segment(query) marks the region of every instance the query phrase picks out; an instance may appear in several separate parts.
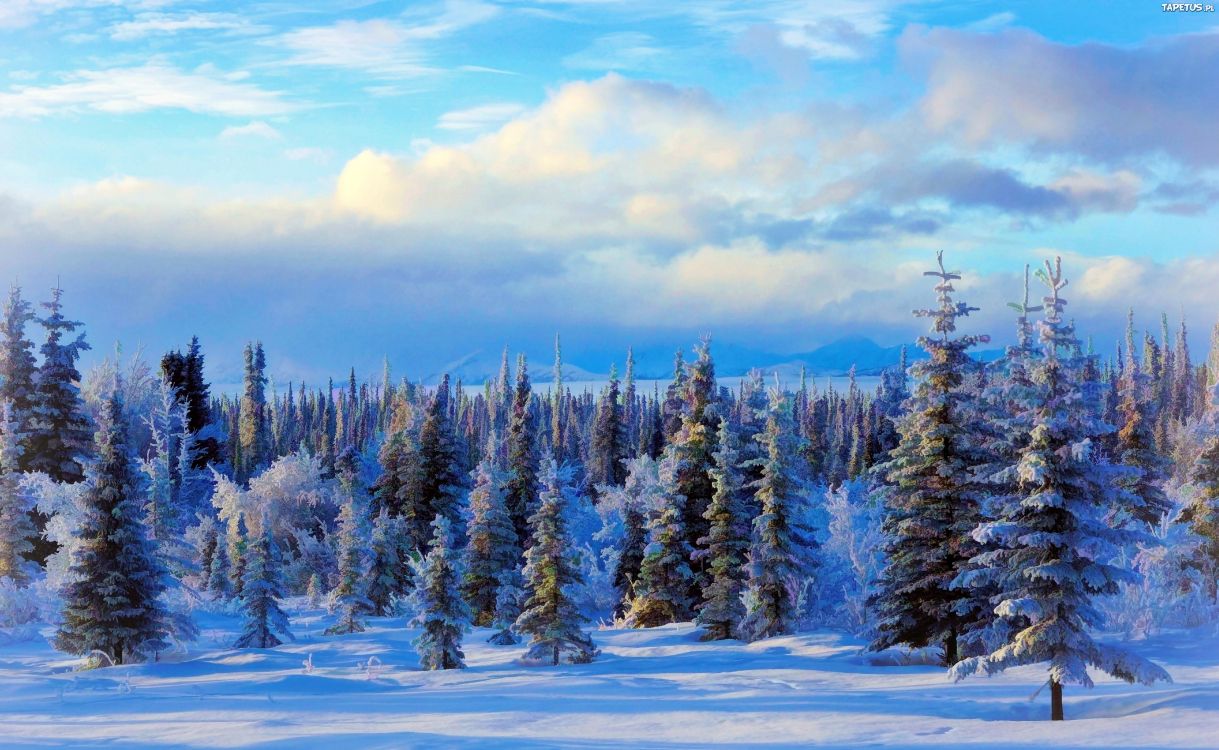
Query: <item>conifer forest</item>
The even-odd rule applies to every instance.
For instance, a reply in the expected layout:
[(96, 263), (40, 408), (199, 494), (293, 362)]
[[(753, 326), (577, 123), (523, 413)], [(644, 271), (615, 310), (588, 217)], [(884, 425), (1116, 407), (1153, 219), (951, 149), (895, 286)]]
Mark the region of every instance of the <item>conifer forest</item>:
[(0, 750), (1089, 750), (1219, 749), (1219, 18), (1214, 3), (890, 0), (0, 0)]

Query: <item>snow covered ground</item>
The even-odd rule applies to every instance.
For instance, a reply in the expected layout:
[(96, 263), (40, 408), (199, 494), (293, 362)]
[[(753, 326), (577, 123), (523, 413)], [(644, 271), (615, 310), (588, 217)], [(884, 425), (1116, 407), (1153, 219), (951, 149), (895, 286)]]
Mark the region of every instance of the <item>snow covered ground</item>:
[(836, 633), (817, 632), (753, 643), (701, 643), (692, 625), (644, 630), (603, 630), (592, 633), (603, 654), (591, 665), (538, 668), (514, 663), (524, 648), (488, 646), (484, 629), (466, 635), (467, 671), (421, 672), (403, 618), (373, 619), (367, 632), (348, 636), (321, 635), (329, 619), (321, 610), (291, 609), (297, 641), (272, 650), (228, 649), (238, 624), (234, 618), (201, 614), (202, 636), (189, 652), (160, 663), (74, 672), (74, 662), (53, 651), (43, 638), (0, 644), (0, 747), (145, 748), (582, 748), (824, 747), (1169, 748), (1219, 748), (1219, 636), (1178, 633), (1135, 645), (1169, 669), (1176, 684), (1146, 688), (1104, 679), (1091, 691), (1068, 686), (1065, 724), (1048, 722), (1048, 690), (1029, 700), (1045, 677), (1042, 668), (1019, 669), (998, 677), (951, 684), (940, 667), (871, 665), (859, 656), (860, 643)]

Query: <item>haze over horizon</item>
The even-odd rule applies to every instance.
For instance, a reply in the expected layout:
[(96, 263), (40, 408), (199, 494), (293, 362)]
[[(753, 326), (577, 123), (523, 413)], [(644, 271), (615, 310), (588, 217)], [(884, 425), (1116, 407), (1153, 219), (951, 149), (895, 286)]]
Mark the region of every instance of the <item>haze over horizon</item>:
[(278, 382), (377, 372), (385, 355), (400, 374), (423, 375), (475, 353), (497, 360), (503, 345), (530, 353), (534, 371), (549, 370), (549, 342), (560, 332), (570, 361), (603, 371), (632, 345), (641, 351), (690, 346), (705, 331), (723, 348), (787, 356), (857, 336), (888, 346), (912, 342), (926, 327), (909, 312), (935, 301), (924, 277), (938, 249), (964, 274), (960, 297), (983, 309), (967, 323), (1000, 346), (1010, 340), (1023, 266), (1062, 254), (1073, 316), (1106, 354), (1134, 306), (1139, 328), (1159, 331), (1159, 313), (1188, 318), (1198, 352), (1219, 314), (1219, 247), (1216, 242), (1219, 87), (1202, 84), (1219, 59), (1214, 13), (1164, 13), (1157, 2), (1063, 3), (829, 2), (697, 0), (664, 9), (640, 0), (462, 0), (434, 3), (327, 0), (302, 11), (271, 2), (156, 0), (18, 0), (0, 6), (0, 280), (19, 280), (35, 302), (60, 278), (68, 316), (86, 323), (90, 364), (109, 354), (115, 340), (154, 359), (199, 335), (215, 382), (239, 371), (243, 343), (261, 339)]

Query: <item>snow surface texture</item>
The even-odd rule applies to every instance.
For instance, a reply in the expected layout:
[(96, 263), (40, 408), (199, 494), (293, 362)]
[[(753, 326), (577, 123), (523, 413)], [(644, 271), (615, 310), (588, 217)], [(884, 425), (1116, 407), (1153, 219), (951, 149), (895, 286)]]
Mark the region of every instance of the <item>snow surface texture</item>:
[(493, 646), (484, 642), (495, 630), (480, 627), (465, 635), (466, 670), (422, 672), (411, 641), (419, 634), (400, 617), (370, 618), (366, 632), (336, 637), (322, 634), (335, 618), (297, 598), (286, 605), (298, 641), (267, 650), (229, 649), (240, 624), (236, 617), (196, 612), (202, 634), (187, 654), (173, 654), (160, 663), (74, 671), (77, 662), (53, 651), (42, 635), (15, 642), (0, 635), (0, 748), (325, 748), (683, 748), (833, 747), (1156, 748), (1213, 748), (1219, 745), (1219, 635), (1213, 631), (1167, 634), (1135, 645), (1169, 670), (1176, 684), (1146, 688), (1098, 676), (1095, 689), (1066, 688), (1066, 723), (1050, 723), (1048, 689), (1029, 699), (1045, 679), (1045, 665), (1014, 669), (1000, 676), (952, 684), (943, 668), (925, 665), (891, 666), (906, 661), (894, 653), (860, 654), (861, 642), (827, 630), (745, 644), (737, 641), (701, 642), (692, 624), (641, 630), (593, 630), (601, 655), (591, 664), (554, 667), (520, 666), (523, 646)]

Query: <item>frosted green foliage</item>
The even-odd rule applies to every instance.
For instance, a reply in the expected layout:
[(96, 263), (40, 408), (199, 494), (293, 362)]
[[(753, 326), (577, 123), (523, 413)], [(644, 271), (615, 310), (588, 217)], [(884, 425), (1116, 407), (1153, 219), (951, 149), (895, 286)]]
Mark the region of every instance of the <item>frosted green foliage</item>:
[(412, 595), (412, 603), (417, 614), (410, 624), (423, 630), (414, 643), (419, 656), (421, 668), (427, 670), (460, 669), (466, 667), (461, 646), (463, 634), (469, 625), (470, 613), (459, 591), (460, 574), (458, 555), (453, 546), (451, 523), (446, 515), (438, 514), (433, 524), (434, 535), (428, 553), (416, 567), (416, 588)]
[(592, 641), (580, 628), (583, 618), (573, 600), (572, 589), (582, 584), (574, 558), (571, 539), (565, 519), (566, 505), (565, 493), (554, 457), (547, 456), (540, 464), (540, 478), (543, 486), (537, 509), (529, 519), (533, 534), (532, 544), (526, 552), (524, 574), (528, 594), (524, 607), (515, 624), (515, 631), (531, 639), (524, 659), (529, 662), (557, 665), (562, 662), (587, 663), (599, 653)]
[(264, 518), (261, 536), (251, 541), (247, 550), (241, 597), (241, 610), (244, 620), (243, 630), (233, 646), (237, 648), (272, 648), (287, 640), (293, 640), (287, 617), (280, 607), (279, 602), (283, 595), (279, 576), (280, 554), (269, 524)]
[(383, 508), (374, 522), (370, 546), (370, 565), (367, 575), (367, 588), (365, 593), (371, 614), (375, 616), (385, 616), (392, 613), (396, 599), (407, 592), (410, 582), (407, 558), (402, 554), (403, 540), (406, 535), (404, 527), (400, 519), (389, 515), (388, 510)]
[(993, 612), (1011, 624), (1013, 633), (1008, 642), (989, 654), (963, 660), (951, 670), (956, 680), (978, 672), (991, 674), (1016, 666), (1046, 662), (1059, 709), (1061, 684), (1093, 685), (1087, 668), (1095, 668), (1129, 682), (1149, 683), (1170, 678), (1162, 668), (1116, 647), (1095, 641), (1091, 633), (1105, 625), (1093, 602), (1095, 597), (1117, 593), (1121, 582), (1135, 582), (1137, 575), (1107, 562), (1116, 558), (1119, 547), (1141, 538), (1137, 533), (1111, 527), (1104, 518), (1112, 492), (1111, 478), (1096, 450), (1097, 439), (1112, 429), (1098, 418), (1095, 406), (1089, 402), (1082, 374), (1086, 364), (1073, 328), (1061, 315), (1066, 302), (1059, 293), (1066, 284), (1059, 261), (1048, 263), (1042, 277), (1049, 289), (1038, 331), (1043, 353), (1030, 373), (1038, 394), (1033, 400), (1029, 440), (1020, 452), (1016, 469), (1019, 492), (1002, 505), (995, 520), (982, 523), (973, 535), (979, 542), (994, 545), (976, 561), (999, 585)]
[(644, 550), (638, 577), (634, 583), (631, 605), (625, 616), (630, 627), (651, 627), (688, 620), (692, 613), (692, 602), (689, 593), (694, 577), (690, 564), (692, 553), (684, 524), (686, 497), (677, 491), (677, 478), (681, 464), (677, 451), (669, 447), (659, 465), (659, 477), (664, 490), (662, 503), (651, 511), (648, 520), (648, 543)]
[(516, 570), (520, 557), (515, 527), (506, 506), (498, 474), (490, 458), (483, 458), (475, 472), (475, 485), (469, 497), (465, 562), (466, 568), (462, 585), (463, 594), (472, 611), (474, 625), (484, 626), (492, 624), (495, 618), (502, 573)]
[(738, 469), (739, 453), (738, 441), (727, 420), (722, 420), (719, 429), (713, 468), (711, 474), (716, 489), (705, 515), (710, 524), (708, 535), (698, 541), (700, 548), (694, 555), (705, 557), (708, 576), (703, 588), (703, 603), (699, 608), (696, 622), (704, 628), (706, 640), (717, 640), (737, 637), (739, 625), (745, 614), (742, 596), (745, 588), (746, 570), (745, 565), (750, 545), (750, 517), (741, 497), (741, 482)]
[(165, 588), (165, 574), (145, 529), (135, 487), (135, 473), (127, 452), (122, 407), (116, 394), (108, 400), (95, 441), (97, 460), (91, 484), (81, 501), (85, 511), (70, 573), (73, 579), (63, 591), (63, 620), (54, 640), (59, 650), (78, 655), (88, 655), (96, 650), (104, 653), (116, 664), (146, 659), (165, 647), (165, 613), (160, 598)]
[(7, 578), (20, 587), (29, 582), (32, 564), (25, 557), (34, 549), (30, 539), (36, 534), (30, 515), (34, 505), (21, 490), (19, 478), (19, 464), (21, 452), (17, 422), (11, 401), (4, 401), (2, 407), (0, 426), (0, 578)]
[(771, 392), (765, 430), (755, 438), (764, 446), (764, 456), (760, 459), (761, 477), (755, 488), (755, 499), (762, 512), (753, 520), (753, 533), (749, 556), (749, 610), (740, 627), (741, 633), (750, 641), (795, 632), (798, 617), (797, 595), (803, 582), (811, 574), (804, 562), (807, 549), (816, 545), (811, 533), (802, 523), (798, 507), (795, 467), (797, 449), (790, 397), (776, 389)]
[(332, 608), (338, 612), (338, 621), (326, 630), (326, 634), (347, 634), (364, 631), (364, 625), (360, 618), (361, 613), (371, 610), (371, 604), (365, 594), (368, 550), (361, 534), (362, 503), (358, 509), (356, 500), (349, 496), (343, 506), (338, 519), (339, 581), (330, 594)]

